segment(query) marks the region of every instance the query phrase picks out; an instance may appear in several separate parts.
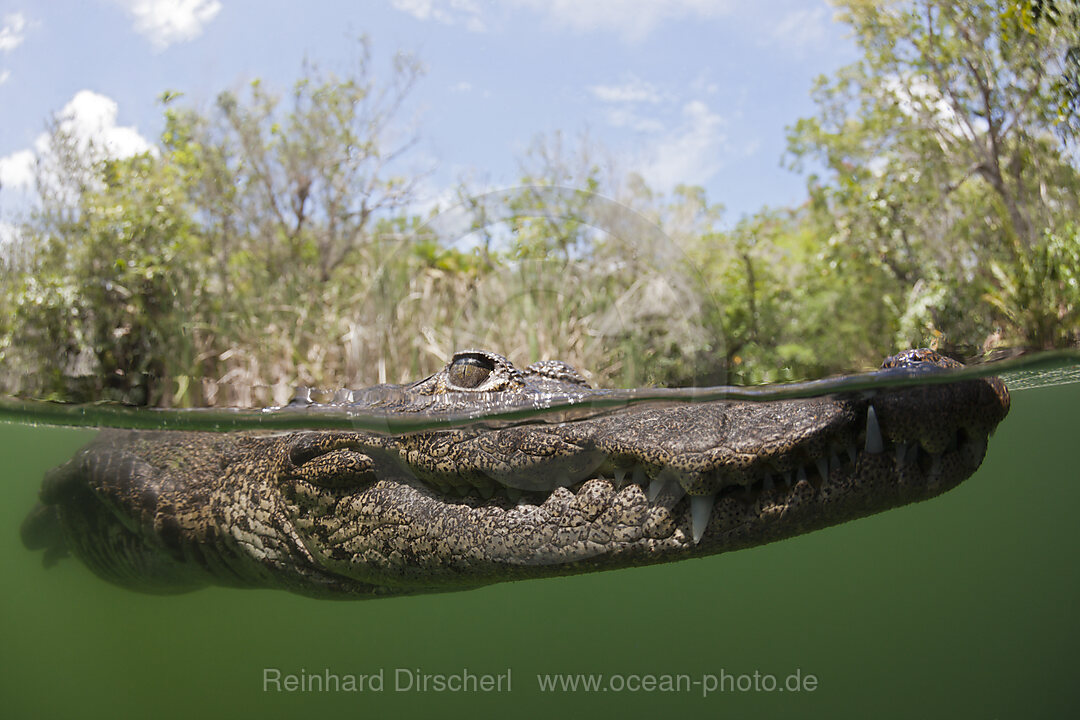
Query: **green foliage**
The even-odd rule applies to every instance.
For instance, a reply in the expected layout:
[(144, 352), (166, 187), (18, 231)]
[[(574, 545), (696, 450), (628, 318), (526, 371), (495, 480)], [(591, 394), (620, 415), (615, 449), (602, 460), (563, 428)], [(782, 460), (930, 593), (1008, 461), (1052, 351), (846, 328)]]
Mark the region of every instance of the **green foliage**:
[(1080, 136), (1080, 5), (1074, 0), (1016, 0), (1005, 4), (1000, 13), (1001, 33), (1004, 47), (1010, 47), (1020, 38), (1029, 38), (1039, 43), (1048, 31), (1065, 39), (1058, 47), (1063, 47), (1054, 66), (1055, 75), (1052, 79), (1049, 108), (1056, 112), (1055, 120), (1060, 137), (1073, 142)]
[(54, 122), (49, 152), (38, 160), (40, 208), (0, 262), (0, 347), (5, 392), (66, 400), (107, 400), (156, 405), (256, 405), (285, 402), (295, 384), (331, 387), (403, 381), (433, 372), (455, 348), (491, 347), (521, 361), (557, 356), (584, 369), (598, 385), (756, 383), (794, 380), (875, 366), (891, 349), (928, 344), (969, 356), (996, 344), (1053, 347), (1080, 343), (1080, 177), (1075, 164), (1077, 22), (1076, 3), (1029, 0), (996, 6), (971, 0), (845, 1), (837, 3), (863, 54), (862, 60), (815, 82), (816, 112), (789, 129), (789, 159), (815, 167), (804, 206), (762, 210), (729, 226), (701, 187), (681, 186), (664, 196), (634, 173), (622, 173), (586, 139), (567, 144), (559, 133), (537, 141), (523, 158), (519, 188), (478, 196), (463, 182), (457, 194), (471, 217), (469, 240), (441, 236), (439, 207), (422, 218), (409, 210), (421, 175), (403, 163), (416, 135), (399, 119), (421, 67), (399, 55), (385, 83), (375, 83), (366, 42), (355, 67), (342, 76), (309, 65), (290, 93), (280, 96), (259, 82), (221, 96), (207, 111), (184, 105), (176, 91), (160, 95), (166, 126), (154, 152), (113, 161)]
[(1075, 225), (1064, 229), (1060, 234), (1048, 232), (1031, 254), (1018, 254), (1010, 265), (993, 260), (991, 268), (997, 283), (986, 295), (987, 301), (997, 308), (1013, 332), (1031, 346), (1045, 349), (1080, 344), (1080, 235)]
[(126, 159), (105, 161), (99, 166), (99, 182), (85, 189), (65, 220), (51, 225), (48, 232), (32, 238), (37, 257), (33, 266), (16, 275), (9, 290), (13, 299), (10, 329), (5, 338), (5, 358), (17, 364), (49, 368), (36, 392), (81, 400), (108, 399), (137, 404), (172, 402), (167, 378), (195, 373), (192, 338), (188, 320), (201, 295), (200, 278), (205, 265), (205, 253), (189, 222), (187, 202), (168, 169), (149, 154)]
[[(1004, 342), (1026, 342), (1026, 335), (1007, 319), (1022, 310), (985, 302), (984, 297), (1020, 300), (998, 284), (1004, 276), (991, 270), (995, 264), (1021, 268), (1036, 263), (1043, 231), (1059, 228), (1077, 216), (1080, 178), (1069, 150), (1053, 133), (1061, 118), (1059, 76), (1051, 72), (1076, 43), (1076, 35), (1057, 24), (1034, 22), (1030, 3), (1018, 12), (975, 1), (921, 0), (914, 2), (875, 2), (849, 0), (839, 3), (841, 17), (852, 26), (864, 59), (816, 83), (813, 94), (819, 114), (799, 121), (789, 132), (789, 149), (796, 165), (808, 160), (823, 164), (829, 173), (811, 184), (814, 208), (833, 224), (830, 261), (847, 276), (870, 280), (878, 302), (889, 309), (898, 345), (928, 341), (965, 354), (977, 350), (998, 326), (1005, 328)], [(1049, 299), (1037, 293), (1027, 299), (1039, 305)], [(1037, 314), (1049, 317), (1053, 309), (1046, 305)]]

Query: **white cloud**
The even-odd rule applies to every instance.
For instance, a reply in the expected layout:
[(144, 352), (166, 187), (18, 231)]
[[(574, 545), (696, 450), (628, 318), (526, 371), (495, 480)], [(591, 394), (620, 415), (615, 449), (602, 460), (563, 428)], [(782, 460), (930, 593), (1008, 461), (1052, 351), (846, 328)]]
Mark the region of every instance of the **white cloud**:
[(17, 48), (24, 40), (24, 33), (27, 23), (25, 17), (22, 13), (13, 13), (4, 16), (3, 25), (0, 29), (0, 52), (8, 53)]
[(640, 40), (665, 21), (688, 18), (713, 19), (731, 14), (736, 4), (732, 0), (514, 0), (517, 4), (542, 12), (552, 23), (580, 32), (603, 31), (614, 32), (631, 42)]
[(117, 126), (118, 107), (116, 102), (109, 97), (87, 90), (81, 90), (64, 107), (58, 117), (61, 119), (61, 127), (72, 135), (83, 147), (92, 143), (103, 156), (118, 158), (126, 157), (151, 150), (151, 145), (137, 131), (134, 127)]
[(656, 133), (663, 130), (664, 126), (657, 118), (649, 117), (642, 113), (642, 106), (649, 107), (672, 101), (667, 93), (662, 93), (651, 83), (631, 74), (618, 84), (601, 84), (589, 86), (588, 91), (594, 98), (607, 105), (605, 116), (609, 125), (619, 128), (628, 128), (639, 132)]
[(30, 150), (22, 150), (0, 158), (0, 188), (7, 189), (17, 188), (24, 189), (28, 188), (32, 185), (35, 160), (35, 153)]
[(471, 83), (467, 81), (459, 81), (450, 87), (450, 91), (457, 93), (465, 93), (470, 91), (474, 88)]
[(134, 30), (149, 39), (157, 49), (162, 50), (173, 44), (192, 40), (202, 34), (205, 26), (216, 17), (222, 7), (220, 0), (119, 0), (134, 18)]
[(655, 86), (632, 75), (626, 81), (615, 85), (595, 85), (588, 87), (591, 94), (600, 101), (611, 103), (643, 103), (656, 104), (661, 102), (663, 98)]
[(770, 33), (771, 37), (776, 43), (792, 49), (801, 50), (823, 47), (828, 41), (829, 35), (828, 27), (832, 20), (829, 9), (825, 7), (805, 8), (789, 11), (777, 22)]
[[(3, 24), (0, 28), (0, 53), (5, 55), (11, 52), (21, 45), (25, 38), (25, 31), (27, 24), (25, 16), (21, 13), (13, 13), (4, 15)], [(0, 85), (6, 83), (12, 74), (9, 69), (0, 69)]]
[(482, 12), (478, 4), (473, 0), (392, 0), (391, 4), (395, 9), (409, 14), (419, 20), (425, 21), (432, 20), (448, 26), (460, 25), (473, 32), (482, 32), (486, 30), (486, 24), (482, 16)]
[(659, 138), (642, 152), (637, 163), (640, 172), (650, 185), (665, 190), (669, 190), (680, 184), (706, 184), (723, 165), (725, 155), (729, 153), (727, 137), (723, 130), (726, 122), (722, 116), (711, 111), (705, 103), (699, 100), (693, 100), (684, 104), (682, 110), (683, 121), (677, 129)]
[[(630, 42), (640, 40), (662, 22), (686, 18), (713, 19), (731, 14), (735, 6), (734, 0), (507, 0), (501, 6), (515, 6), (537, 12), (553, 25), (581, 32), (604, 31), (617, 33)], [(393, 7), (423, 21), (431, 20), (447, 25), (458, 25), (477, 32), (484, 31), (489, 24), (476, 0), (392, 0)]]
[[(618, 84), (594, 85), (587, 88), (592, 96), (605, 104), (604, 116), (609, 126), (629, 129), (646, 136), (637, 140), (638, 148), (631, 163), (650, 185), (667, 191), (679, 184), (704, 184), (722, 167), (725, 156), (732, 154), (723, 128), (727, 123), (721, 115), (713, 112), (701, 97), (714, 94), (717, 86), (700, 73), (690, 86), (697, 98), (679, 103), (678, 94), (658, 90), (656, 86), (633, 75)], [(742, 149), (744, 154), (753, 154), (757, 149), (755, 144)], [(679, 108), (681, 117), (673, 121), (670, 116), (675, 108)]]
[(630, 109), (621, 108), (611, 108), (604, 114), (610, 126), (628, 128), (639, 132), (652, 133), (661, 132), (664, 128), (663, 123), (657, 119), (643, 116)]
[[(117, 125), (118, 107), (116, 102), (106, 96), (83, 89), (77, 93), (56, 116), (62, 130), (73, 138), (80, 150), (91, 153), (97, 157), (122, 158), (153, 150), (153, 146), (132, 127)], [(32, 148), (24, 149), (0, 158), (0, 183), (5, 188), (28, 190), (33, 186), (34, 174), (38, 159), (46, 156), (51, 152), (49, 135), (43, 132), (35, 141)]]
[(713, 19), (731, 14), (734, 7), (732, 0), (513, 0), (518, 4), (543, 13), (554, 25), (581, 32), (604, 31), (617, 33), (626, 41), (635, 42), (644, 38), (655, 28), (665, 22), (684, 18)]

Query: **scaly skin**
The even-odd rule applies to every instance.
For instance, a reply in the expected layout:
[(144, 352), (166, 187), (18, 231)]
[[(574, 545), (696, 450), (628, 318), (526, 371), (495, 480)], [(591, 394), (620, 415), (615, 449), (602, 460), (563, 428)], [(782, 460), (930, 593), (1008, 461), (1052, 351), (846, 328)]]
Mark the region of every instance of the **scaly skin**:
[[(160, 593), (182, 592), (209, 585), (278, 588), (317, 597), (361, 598), (470, 588), (501, 581), (543, 577), (678, 560), (763, 544), (941, 494), (975, 472), (984, 457), (987, 436), (1009, 411), (1009, 396), (1002, 381), (993, 378), (853, 394), (763, 403), (725, 401), (661, 406), (634, 406), (607, 415), (558, 424), (433, 430), (397, 436), (361, 432), (207, 433), (108, 430), (45, 478), (37, 506), (23, 525), (23, 540), (53, 559), (69, 551), (104, 579), (135, 590)], [(496, 408), (548, 393), (585, 397), (590, 391), (574, 369), (557, 362), (538, 363), (522, 371), (491, 352), (460, 353), (437, 375), (388, 394), (370, 391), (348, 401), (361, 407), (406, 412)], [(923, 349), (888, 358), (883, 367), (952, 367), (955, 363)]]

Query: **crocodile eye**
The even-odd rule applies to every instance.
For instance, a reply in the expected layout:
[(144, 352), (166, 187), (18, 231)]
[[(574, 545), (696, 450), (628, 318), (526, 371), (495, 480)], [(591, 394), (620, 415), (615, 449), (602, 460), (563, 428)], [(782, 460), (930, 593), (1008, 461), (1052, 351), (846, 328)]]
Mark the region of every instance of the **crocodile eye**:
[(477, 388), (491, 375), (495, 368), (494, 362), (482, 356), (462, 356), (455, 359), (449, 369), (449, 381), (454, 387), (470, 389)]

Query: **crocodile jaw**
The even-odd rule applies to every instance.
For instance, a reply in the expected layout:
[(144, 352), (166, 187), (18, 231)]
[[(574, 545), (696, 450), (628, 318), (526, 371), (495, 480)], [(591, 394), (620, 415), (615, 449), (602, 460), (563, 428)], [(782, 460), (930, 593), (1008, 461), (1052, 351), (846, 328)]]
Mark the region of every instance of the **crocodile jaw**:
[[(910, 409), (919, 405), (924, 388), (894, 391), (869, 399), (828, 400), (841, 422), (830, 423), (821, 439), (811, 435), (789, 452), (740, 475), (727, 468), (713, 468), (721, 486), (701, 482), (701, 474), (661, 472), (643, 456), (630, 466), (602, 462), (599, 475), (545, 492), (498, 492), (486, 500), (475, 493), (453, 498), (405, 471), (384, 472), (368, 487), (327, 501), (324, 488), (300, 485), (287, 510), (316, 565), (377, 595), (458, 589), (513, 579), (536, 578), (671, 561), (764, 544), (935, 496), (952, 488), (977, 470), (986, 452), (988, 434), (1008, 410), (1008, 395), (1000, 381), (977, 381), (981, 402), (975, 404), (967, 391), (934, 395), (940, 415), (912, 426)], [(820, 421), (822, 404), (791, 401), (798, 412), (809, 412)], [(603, 421), (594, 428), (569, 428), (566, 436), (581, 440), (581, 432), (603, 432)]]
[[(144, 592), (181, 592), (208, 585), (277, 588), (317, 597), (356, 598), (469, 588), (494, 582), (663, 562), (762, 544), (941, 494), (976, 471), (985, 453), (987, 436), (1009, 411), (1009, 396), (1002, 382), (994, 378), (888, 390), (872, 396), (843, 396), (768, 403), (702, 403), (663, 407), (632, 407), (621, 413), (562, 424), (487, 431), (434, 430), (402, 437), (331, 431), (272, 434), (106, 431), (42, 482), (41, 503), (23, 523), (24, 545), (46, 551), (47, 562), (70, 551), (102, 578)], [(924, 362), (922, 350), (887, 360)]]

